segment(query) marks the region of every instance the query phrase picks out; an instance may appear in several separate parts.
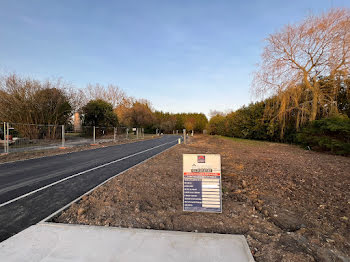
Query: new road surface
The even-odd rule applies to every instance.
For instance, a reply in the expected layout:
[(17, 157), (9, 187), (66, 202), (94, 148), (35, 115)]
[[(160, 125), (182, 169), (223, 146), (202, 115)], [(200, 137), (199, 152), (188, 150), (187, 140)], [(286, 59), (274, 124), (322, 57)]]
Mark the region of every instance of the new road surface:
[(168, 135), (161, 138), (102, 148), (54, 156), (9, 163), (0, 164), (0, 242), (30, 226), (39, 222), (93, 188), (112, 177), (141, 162), (171, 147), (176, 144), (179, 136)]

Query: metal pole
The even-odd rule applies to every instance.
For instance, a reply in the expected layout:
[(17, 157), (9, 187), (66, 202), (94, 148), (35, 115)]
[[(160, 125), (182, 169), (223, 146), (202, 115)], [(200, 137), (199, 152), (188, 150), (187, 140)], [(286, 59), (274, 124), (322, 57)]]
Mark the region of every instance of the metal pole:
[(5, 121), (4, 123), (3, 131), (4, 135), (4, 153), (7, 153), (7, 149), (6, 134), (6, 128), (7, 126)]
[(96, 140), (96, 139), (95, 136), (96, 138), (95, 126), (93, 126), (93, 144), (95, 144)]
[(9, 125), (10, 125), (7, 121), (7, 153), (9, 153), (9, 140), (10, 136), (9, 133)]
[(183, 129), (184, 143), (185, 145), (186, 143), (186, 129)]
[(62, 148), (66, 147), (65, 146), (65, 128), (63, 124), (62, 126)]

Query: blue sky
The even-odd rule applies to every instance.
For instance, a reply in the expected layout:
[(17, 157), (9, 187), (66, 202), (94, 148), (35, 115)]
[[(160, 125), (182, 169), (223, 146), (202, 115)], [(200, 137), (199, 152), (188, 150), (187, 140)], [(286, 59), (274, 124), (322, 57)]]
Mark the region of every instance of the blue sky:
[(327, 10), (331, 7), (350, 7), (350, 0), (302, 0), (284, 1), (280, 0), (222, 1), (203, 0), (113, 1), (63, 0), (58, 1), (36, 0), (28, 1), (2, 0), (0, 12), (0, 73), (16, 72), (21, 75), (42, 79), (61, 77), (79, 89), (89, 83), (116, 84), (133, 97), (149, 99), (157, 110), (175, 112), (202, 112), (208, 114), (210, 110), (233, 110), (252, 101), (249, 90), (253, 72), (259, 60), (265, 38), (286, 24), (296, 22), (311, 13), (316, 14)]

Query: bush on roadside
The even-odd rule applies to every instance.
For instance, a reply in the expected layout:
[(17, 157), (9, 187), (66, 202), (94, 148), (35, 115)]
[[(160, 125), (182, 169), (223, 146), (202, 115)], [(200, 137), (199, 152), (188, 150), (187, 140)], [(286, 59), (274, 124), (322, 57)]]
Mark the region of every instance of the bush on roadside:
[(212, 117), (211, 118), (207, 126), (207, 127), (209, 134), (214, 135), (226, 135), (226, 127), (225, 129), (226, 121), (226, 117), (218, 114)]
[(109, 103), (101, 99), (95, 99), (97, 100), (92, 100), (87, 103), (82, 109), (83, 117), (83, 124), (86, 126), (92, 126), (109, 127), (113, 127), (117, 126), (118, 122), (117, 115), (114, 113), (112, 104)]
[(301, 132), (297, 134), (297, 139), (299, 143), (305, 146), (310, 146), (313, 150), (330, 151), (335, 154), (346, 155), (350, 155), (350, 120), (348, 116), (342, 115), (332, 117), (318, 120), (312, 122), (301, 130)]

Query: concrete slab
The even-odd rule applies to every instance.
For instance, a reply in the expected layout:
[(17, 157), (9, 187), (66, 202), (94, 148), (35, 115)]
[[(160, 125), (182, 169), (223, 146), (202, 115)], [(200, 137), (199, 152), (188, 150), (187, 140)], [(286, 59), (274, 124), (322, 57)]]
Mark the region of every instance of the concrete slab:
[(0, 243), (0, 261), (105, 261), (141, 261), (145, 262), (150, 261), (154, 262), (159, 261), (199, 261), (203, 262), (210, 261), (250, 262), (254, 261), (244, 236), (240, 235), (231, 235), (167, 231), (105, 227), (73, 225), (46, 223), (39, 223)]

